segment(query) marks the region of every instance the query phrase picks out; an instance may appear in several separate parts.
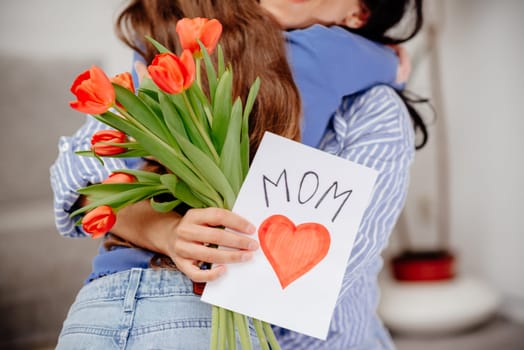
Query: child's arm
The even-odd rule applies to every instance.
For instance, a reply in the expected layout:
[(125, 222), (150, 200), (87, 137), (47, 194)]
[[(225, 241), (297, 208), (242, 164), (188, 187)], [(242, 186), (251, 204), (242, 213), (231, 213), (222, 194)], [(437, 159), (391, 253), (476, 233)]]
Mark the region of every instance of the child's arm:
[(300, 92), (305, 113), (304, 118), (302, 137), (302, 142), (311, 146), (317, 146), (325, 131), (332, 114), (339, 105), (343, 97), (368, 88), (379, 83), (384, 83), (400, 89), (401, 84), (396, 84), (397, 73), (399, 65), (398, 57), (392, 49), (376, 43), (338, 27), (327, 27), (320, 25), (315, 25), (305, 29), (287, 32), (288, 54), (295, 81)]

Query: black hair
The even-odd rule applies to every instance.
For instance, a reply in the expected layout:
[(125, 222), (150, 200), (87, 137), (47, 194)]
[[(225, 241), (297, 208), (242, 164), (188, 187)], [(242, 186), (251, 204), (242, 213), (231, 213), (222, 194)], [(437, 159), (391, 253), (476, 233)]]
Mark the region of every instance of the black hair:
[[(361, 4), (369, 15), (365, 24), (361, 27), (357, 29), (347, 28), (351, 32), (358, 34), (371, 40), (385, 45), (398, 44), (405, 42), (413, 38), (421, 29), (423, 25), (423, 8), (422, 4), (423, 0), (361, 0)], [(401, 91), (396, 91), (405, 104), (412, 119), (414, 125), (415, 133), (420, 135), (420, 140), (416, 145), (416, 149), (420, 149), (427, 143), (428, 137), (428, 133), (426, 125), (420, 114), (413, 105), (416, 104), (429, 102), (428, 98), (422, 98), (413, 93)], [(414, 18), (409, 18), (407, 34), (397, 37), (391, 36), (388, 32), (402, 22), (405, 14), (412, 9)]]

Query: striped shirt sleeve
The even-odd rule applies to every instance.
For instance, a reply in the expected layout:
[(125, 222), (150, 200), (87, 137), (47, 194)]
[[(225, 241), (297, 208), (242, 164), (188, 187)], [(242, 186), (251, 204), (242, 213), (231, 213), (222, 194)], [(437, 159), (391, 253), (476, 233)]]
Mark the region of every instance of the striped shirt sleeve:
[(72, 207), (77, 200), (79, 195), (76, 191), (80, 188), (90, 184), (98, 183), (107, 178), (112, 171), (119, 169), (128, 168), (126, 160), (115, 158), (104, 158), (104, 166), (96, 158), (76, 155), (75, 152), (89, 150), (91, 146), (90, 141), (92, 136), (95, 132), (110, 128), (88, 115), (84, 124), (72, 137), (64, 136), (60, 137), (58, 145), (58, 157), (50, 168), (50, 179), (54, 197), (54, 208), (55, 224), (59, 233), (64, 236), (73, 237), (82, 237), (87, 235), (80, 226), (75, 225), (76, 218), (70, 218), (69, 214)]
[(409, 115), (403, 103), (394, 90), (385, 86), (377, 86), (358, 96), (346, 98), (334, 116), (332, 126), (323, 139), (320, 149), (379, 171), (373, 194), (368, 207), (365, 212), (347, 265), (342, 287), (331, 323), (327, 340), (323, 341), (297, 333), (276, 329), (282, 349), (348, 349), (356, 346), (360, 349), (381, 349), (389, 347), (378, 347), (375, 341), (370, 347), (362, 346), (371, 335), (383, 332), (382, 326), (376, 319), (376, 304), (378, 297), (376, 276), (381, 266), (381, 253), (386, 245), (405, 200), (407, 192), (409, 176), (409, 168), (414, 156), (414, 135)]

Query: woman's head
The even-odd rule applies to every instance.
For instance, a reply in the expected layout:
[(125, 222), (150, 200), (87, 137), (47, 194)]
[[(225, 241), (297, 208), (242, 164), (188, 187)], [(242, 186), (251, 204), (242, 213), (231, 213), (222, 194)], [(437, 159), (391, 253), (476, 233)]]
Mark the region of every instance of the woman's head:
[[(365, 7), (368, 14), (367, 20), (359, 27), (353, 27), (349, 26), (348, 29), (355, 33), (377, 42), (385, 44), (398, 44), (409, 40), (415, 36), (420, 30), (423, 24), (423, 19), (422, 0), (361, 0), (362, 7)], [(393, 37), (388, 34), (390, 30), (404, 21), (404, 26), (407, 27), (407, 33), (399, 37)]]
[(283, 29), (291, 29), (304, 28), (314, 24), (333, 25), (341, 25), (354, 28), (361, 26), (367, 18), (366, 8), (362, 6), (361, 0), (259, 0), (260, 5), (273, 15)]
[[(422, 6), (422, 0), (259, 0), (260, 5), (270, 13), (284, 29), (292, 29), (303, 28), (314, 24), (333, 25), (341, 25), (356, 33), (375, 41), (388, 44), (395, 44), (409, 40), (420, 30), (423, 21)], [(406, 15), (414, 16), (411, 32), (406, 36), (399, 38), (394, 38), (387, 35), (388, 31), (400, 23)]]

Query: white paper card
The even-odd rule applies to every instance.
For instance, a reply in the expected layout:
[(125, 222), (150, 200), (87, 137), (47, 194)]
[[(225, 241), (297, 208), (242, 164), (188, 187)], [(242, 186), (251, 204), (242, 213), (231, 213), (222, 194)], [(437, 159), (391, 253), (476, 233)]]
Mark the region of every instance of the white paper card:
[(266, 132), (235, 204), (233, 211), (250, 220), (259, 229), (253, 238), (257, 239), (261, 245), (250, 262), (228, 265), (226, 273), (217, 280), (208, 283), (202, 296), (203, 301), (298, 332), (321, 339), (326, 339), (331, 319), (340, 289), (347, 262), (364, 212), (371, 198), (377, 174), (375, 170), (270, 133)]

